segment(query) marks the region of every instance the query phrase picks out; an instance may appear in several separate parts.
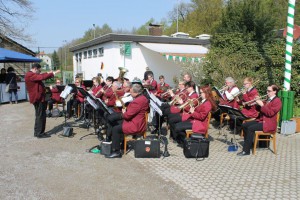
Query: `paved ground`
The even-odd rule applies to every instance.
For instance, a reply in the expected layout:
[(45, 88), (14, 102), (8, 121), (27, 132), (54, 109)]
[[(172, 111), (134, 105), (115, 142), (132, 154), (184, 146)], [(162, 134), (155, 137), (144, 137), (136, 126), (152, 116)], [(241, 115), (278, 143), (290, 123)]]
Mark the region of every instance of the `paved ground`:
[(47, 139), (37, 139), (33, 137), (33, 118), (34, 111), (33, 106), (25, 102), (14, 105), (0, 105), (0, 112), (1, 118), (0, 125), (0, 158), (1, 162), (0, 175), (0, 199), (132, 199), (170, 199), (174, 200), (181, 199), (300, 199), (300, 193), (297, 188), (300, 184), (300, 134), (296, 134), (286, 137), (278, 135), (278, 155), (274, 155), (271, 151), (264, 149), (259, 149), (256, 156), (237, 157), (235, 152), (227, 152), (228, 145), (224, 142), (224, 136), (220, 135), (218, 130), (211, 127), (209, 132), (211, 141), (210, 146), (210, 157), (202, 161), (196, 161), (192, 159), (185, 159), (180, 148), (171, 143), (168, 148), (171, 156), (164, 159), (135, 159), (132, 151), (121, 159), (106, 159), (102, 156), (85, 152), (90, 147), (96, 145), (98, 141), (95, 136), (90, 136), (82, 140), (78, 138), (90, 132), (84, 129), (74, 128), (75, 138), (63, 138), (59, 137), (60, 126), (63, 122), (63, 118), (47, 118), (47, 130), (56, 130), (57, 134)]

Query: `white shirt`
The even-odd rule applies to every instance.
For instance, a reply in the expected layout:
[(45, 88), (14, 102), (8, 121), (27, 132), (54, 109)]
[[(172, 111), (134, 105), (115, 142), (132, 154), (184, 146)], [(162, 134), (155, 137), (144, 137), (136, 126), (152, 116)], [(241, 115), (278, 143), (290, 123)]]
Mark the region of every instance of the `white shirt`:
[(238, 94), (240, 90), (236, 87), (234, 85), (234, 88), (230, 91), (232, 92), (225, 91), (225, 94), (228, 100), (230, 101), (234, 99), (236, 95), (237, 94)]

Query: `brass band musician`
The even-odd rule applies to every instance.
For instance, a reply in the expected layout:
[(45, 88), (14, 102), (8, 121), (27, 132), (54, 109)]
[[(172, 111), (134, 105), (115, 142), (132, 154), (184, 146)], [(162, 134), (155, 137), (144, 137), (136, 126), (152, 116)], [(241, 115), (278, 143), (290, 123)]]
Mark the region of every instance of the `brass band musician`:
[(186, 135), (186, 130), (188, 129), (192, 129), (194, 134), (195, 133), (200, 134), (205, 134), (206, 130), (210, 127), (207, 126), (208, 115), (211, 111), (216, 109), (216, 105), (212, 95), (211, 88), (208, 86), (204, 86), (200, 87), (200, 92), (201, 99), (200, 104), (195, 107), (190, 107), (189, 113), (184, 113), (184, 116), (181, 117), (184, 118), (181, 122), (176, 123), (175, 126), (173, 136), (174, 139), (177, 143), (182, 144)]

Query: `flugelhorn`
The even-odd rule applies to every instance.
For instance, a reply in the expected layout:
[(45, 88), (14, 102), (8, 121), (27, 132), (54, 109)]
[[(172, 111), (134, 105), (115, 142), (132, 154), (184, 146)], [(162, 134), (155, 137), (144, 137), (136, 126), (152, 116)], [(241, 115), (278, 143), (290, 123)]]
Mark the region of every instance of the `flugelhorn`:
[(187, 97), (188, 96), (184, 93), (182, 92), (180, 93), (176, 95), (175, 95), (173, 100), (169, 102), (169, 105), (174, 105), (180, 101), (180, 100), (185, 101)]
[(267, 97), (267, 95), (262, 95), (264, 96), (259, 96), (255, 98), (252, 100), (245, 102), (243, 102), (244, 105), (248, 105), (253, 103), (258, 100), (261, 100)]
[(188, 106), (192, 107), (196, 107), (195, 108), (200, 105), (199, 99), (200, 101), (201, 97), (198, 98), (188, 99), (186, 102), (178, 107), (180, 109), (184, 109)]

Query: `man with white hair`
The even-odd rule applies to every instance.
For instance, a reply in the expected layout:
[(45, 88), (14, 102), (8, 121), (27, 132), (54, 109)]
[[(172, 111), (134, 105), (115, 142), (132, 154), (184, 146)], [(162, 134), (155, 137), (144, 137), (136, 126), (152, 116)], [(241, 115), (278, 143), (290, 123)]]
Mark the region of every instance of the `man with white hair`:
[(225, 105), (229, 106), (233, 108), (239, 108), (239, 106), (236, 100), (235, 101), (236, 94), (240, 93), (239, 92), (239, 88), (235, 85), (235, 80), (231, 77), (227, 77), (225, 80), (225, 85), (227, 86), (223, 87), (223, 88), (221, 92), (223, 100), (222, 98), (220, 101), (220, 105)]

